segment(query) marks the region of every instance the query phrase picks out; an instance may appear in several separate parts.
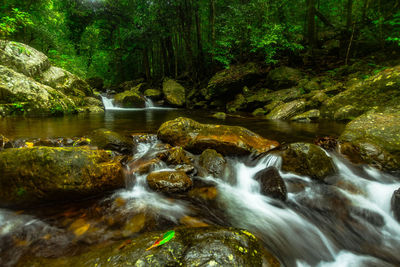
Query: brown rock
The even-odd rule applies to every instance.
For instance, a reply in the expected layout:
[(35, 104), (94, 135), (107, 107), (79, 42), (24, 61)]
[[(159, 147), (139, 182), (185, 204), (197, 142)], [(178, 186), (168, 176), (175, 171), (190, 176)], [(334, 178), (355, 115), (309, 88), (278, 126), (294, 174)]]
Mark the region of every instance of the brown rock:
[(150, 173), (147, 177), (147, 182), (150, 188), (156, 191), (167, 193), (173, 193), (184, 192), (188, 190), (192, 185), (191, 179), (187, 176), (185, 172), (179, 171), (163, 171), (159, 172), (154, 172)]

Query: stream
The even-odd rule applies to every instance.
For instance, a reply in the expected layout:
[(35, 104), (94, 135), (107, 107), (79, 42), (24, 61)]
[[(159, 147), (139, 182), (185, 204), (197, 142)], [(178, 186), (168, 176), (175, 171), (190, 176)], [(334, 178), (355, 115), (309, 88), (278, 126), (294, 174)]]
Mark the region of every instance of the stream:
[[(394, 219), (390, 206), (391, 197), (394, 191), (400, 187), (400, 179), (367, 166), (353, 164), (336, 152), (327, 152), (334, 162), (336, 173), (327, 179), (327, 184), (318, 183), (308, 177), (282, 172), (281, 167), (281, 158), (273, 153), (260, 158), (246, 157), (226, 157), (228, 168), (223, 177), (217, 179), (211, 176), (200, 179), (202, 183), (214, 186), (219, 193), (213, 202), (206, 203), (181, 196), (173, 199), (150, 190), (146, 183), (146, 175), (126, 175), (126, 188), (105, 196), (71, 203), (49, 203), (26, 210), (12, 210), (0, 209), (0, 266), (13, 266), (29, 255), (52, 257), (73, 255), (86, 247), (128, 237), (138, 232), (169, 229), (182, 224), (182, 218), (194, 218), (208, 225), (230, 226), (247, 229), (258, 237), (264, 246), (278, 258), (284, 266), (400, 266), (400, 224)], [(155, 133), (161, 123), (183, 115), (204, 123), (222, 123), (211, 117), (209, 112), (172, 109), (162, 109), (149, 106), (145, 109), (117, 110), (109, 109), (105, 114), (68, 116), (57, 118), (23, 118), (13, 117), (0, 119), (0, 133), (11, 138), (80, 136), (96, 128), (105, 128), (123, 133)], [(282, 143), (299, 142), (310, 142), (319, 136), (339, 136), (345, 125), (333, 122), (307, 123), (298, 123), (278, 121), (268, 121), (251, 118), (229, 117), (222, 124), (243, 126), (267, 138), (277, 140)], [(260, 194), (260, 184), (253, 178), (257, 172), (271, 166), (276, 167), (283, 178), (288, 189), (288, 201), (282, 202)], [(147, 142), (139, 143), (129, 165), (154, 158), (163, 148), (155, 137)], [(166, 163), (159, 163), (153, 170), (168, 170)]]

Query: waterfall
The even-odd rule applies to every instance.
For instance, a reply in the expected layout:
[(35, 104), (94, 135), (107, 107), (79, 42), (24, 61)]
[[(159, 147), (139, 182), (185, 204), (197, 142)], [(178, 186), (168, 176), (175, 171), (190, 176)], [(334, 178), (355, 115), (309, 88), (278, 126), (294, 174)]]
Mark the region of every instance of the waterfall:
[(115, 107), (114, 107), (113, 103), (113, 99), (110, 99), (104, 96), (101, 96), (102, 100), (105, 110), (111, 110), (117, 108)]
[(145, 107), (148, 108), (153, 108), (155, 107), (153, 101), (149, 98), (146, 97), (145, 100)]

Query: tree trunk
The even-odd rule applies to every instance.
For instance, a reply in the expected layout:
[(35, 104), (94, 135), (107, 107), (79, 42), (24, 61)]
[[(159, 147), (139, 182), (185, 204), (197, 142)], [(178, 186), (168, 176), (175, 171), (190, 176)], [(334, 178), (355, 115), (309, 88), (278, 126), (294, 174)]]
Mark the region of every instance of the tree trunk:
[(350, 31), (352, 26), (352, 14), (353, 4), (353, 0), (347, 0), (347, 4), (346, 9), (347, 13), (346, 18), (346, 26), (348, 31)]
[(203, 74), (204, 66), (204, 56), (202, 43), (201, 28), (199, 14), (198, 10), (199, 8), (197, 4), (195, 11), (196, 28), (197, 38), (197, 50), (198, 48), (197, 61), (198, 72), (201, 76)]
[(145, 72), (146, 80), (149, 81), (151, 77), (150, 76), (150, 66), (149, 59), (148, 50), (146, 47), (143, 52), (143, 67)]
[(210, 29), (210, 38), (209, 38), (213, 49), (215, 46), (215, 18), (216, 14), (215, 9), (215, 0), (210, 0), (210, 15), (209, 19)]
[(309, 44), (311, 48), (315, 48), (316, 46), (315, 26), (315, 0), (307, 0), (307, 33)]

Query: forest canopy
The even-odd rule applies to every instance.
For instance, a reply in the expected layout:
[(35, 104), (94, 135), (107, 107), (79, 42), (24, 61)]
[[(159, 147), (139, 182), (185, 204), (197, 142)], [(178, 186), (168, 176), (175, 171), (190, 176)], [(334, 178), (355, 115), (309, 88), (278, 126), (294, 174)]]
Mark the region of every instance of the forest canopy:
[(153, 80), (165, 77), (186, 77), (195, 83), (210, 75), (216, 70), (251, 59), (270, 65), (281, 63), (304, 62), (304, 58), (315, 58), (321, 50), (334, 48), (335, 56), (344, 62), (357, 53), (363, 53), (400, 45), (400, 0), (394, 0), (303, 0), (160, 0), (156, 1), (144, 0), (26, 0), (3, 0), (0, 9), (0, 38), (22, 42), (32, 46), (49, 55), (52, 63), (79, 75), (88, 77), (99, 76), (112, 83), (138, 78)]

